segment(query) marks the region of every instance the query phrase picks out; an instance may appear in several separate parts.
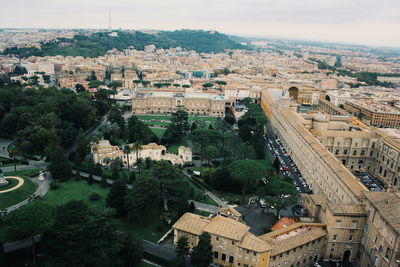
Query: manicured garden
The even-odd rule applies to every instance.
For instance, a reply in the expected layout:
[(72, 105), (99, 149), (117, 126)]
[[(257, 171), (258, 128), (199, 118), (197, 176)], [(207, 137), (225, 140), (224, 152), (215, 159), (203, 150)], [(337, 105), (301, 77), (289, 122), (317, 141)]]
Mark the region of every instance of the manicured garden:
[[(86, 179), (76, 180), (73, 176), (71, 179), (65, 182), (61, 183), (60, 188), (55, 190), (51, 190), (44, 196), (42, 201), (44, 201), (50, 205), (55, 206), (61, 205), (71, 200), (81, 200), (88, 204), (91, 208), (104, 208), (109, 188), (110, 187), (104, 188), (97, 183), (91, 185), (87, 183)], [(156, 242), (171, 228), (159, 219), (161, 217), (162, 211), (160, 206), (155, 206), (139, 220), (132, 221), (127, 218), (123, 219), (116, 219), (117, 226), (118, 230), (126, 232), (133, 232), (141, 238), (154, 242)], [(96, 201), (90, 200), (90, 196), (94, 193), (97, 193), (100, 197), (100, 199)], [(200, 190), (197, 187), (196, 190)]]
[(4, 175), (7, 176), (25, 176), (34, 177), (36, 176), (45, 169), (41, 168), (29, 169), (22, 170), (18, 170), (18, 167), (16, 172), (13, 171), (9, 172), (4, 172)]
[(166, 129), (164, 128), (150, 128), (151, 132), (152, 131), (160, 140), (166, 131)]
[(178, 150), (180, 146), (187, 146), (187, 143), (182, 140), (182, 142), (173, 144), (167, 147), (167, 151), (170, 153), (178, 154)]
[(133, 222), (128, 219), (123, 219), (118, 221), (117, 228), (121, 231), (134, 233), (141, 238), (155, 243), (171, 228), (160, 220), (160, 216), (162, 212), (158, 206), (153, 209), (139, 220), (141, 221)]
[[(30, 179), (30, 178), (22, 176), (24, 180), (24, 184), (16, 190), (0, 194), (0, 210), (2, 210), (18, 203), (26, 199), (35, 192), (37, 187), (36, 186)], [(13, 183), (19, 183), (15, 180), (13, 179), (11, 180), (10, 178), (11, 183), (15, 185), (17, 185)], [(12, 176), (10, 175), (6, 173), (5, 176)], [(1, 188), (2, 191), (6, 188)], [(6, 186), (9, 187), (10, 185)]]
[[(77, 180), (73, 177), (68, 181), (61, 183), (59, 188), (55, 190), (51, 190), (43, 197), (43, 201), (53, 206), (61, 205), (71, 200), (81, 200), (88, 204), (91, 207), (101, 208), (105, 207), (105, 201), (109, 188), (104, 188), (100, 186), (100, 184), (96, 183), (89, 185), (85, 179)], [(90, 195), (94, 193), (98, 194), (101, 197), (96, 201), (90, 200)]]
[[(141, 120), (151, 120), (166, 121), (170, 121), (172, 117), (171, 115), (133, 115), (135, 116)], [(214, 122), (219, 120), (221, 118), (206, 116), (189, 116), (188, 120), (191, 121), (207, 121)]]

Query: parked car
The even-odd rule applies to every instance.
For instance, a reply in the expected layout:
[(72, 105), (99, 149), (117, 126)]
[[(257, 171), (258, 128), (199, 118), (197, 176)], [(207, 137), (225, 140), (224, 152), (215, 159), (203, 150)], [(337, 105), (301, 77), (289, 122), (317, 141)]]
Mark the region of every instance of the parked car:
[(262, 208), (266, 208), (267, 206), (267, 204), (265, 200), (264, 199), (260, 199), (259, 201), (260, 205)]

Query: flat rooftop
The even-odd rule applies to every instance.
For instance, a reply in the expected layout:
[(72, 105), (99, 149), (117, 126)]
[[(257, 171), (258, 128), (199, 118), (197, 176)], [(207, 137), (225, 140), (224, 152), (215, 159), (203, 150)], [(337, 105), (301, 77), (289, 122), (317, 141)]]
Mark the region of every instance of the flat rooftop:
[(390, 105), (391, 104), (385, 103), (377, 102), (373, 100), (355, 100), (353, 99), (349, 101), (348, 102), (352, 103), (372, 112), (381, 113), (397, 114), (400, 115), (400, 110), (394, 106)]

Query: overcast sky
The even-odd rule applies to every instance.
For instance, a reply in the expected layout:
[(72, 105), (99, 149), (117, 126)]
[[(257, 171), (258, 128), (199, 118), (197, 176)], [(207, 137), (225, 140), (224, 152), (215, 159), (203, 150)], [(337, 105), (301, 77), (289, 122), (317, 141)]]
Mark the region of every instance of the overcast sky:
[(187, 28), (194, 29), (215, 30), (226, 33), (238, 34), (263, 37), (276, 37), (340, 42), (382, 46), (393, 46), (400, 47), (400, 0), (196, 0), (85, 0), (0, 0), (0, 27), (37, 28), (108, 28), (108, 10), (111, 10), (113, 28), (148, 29), (156, 29), (169, 30)]

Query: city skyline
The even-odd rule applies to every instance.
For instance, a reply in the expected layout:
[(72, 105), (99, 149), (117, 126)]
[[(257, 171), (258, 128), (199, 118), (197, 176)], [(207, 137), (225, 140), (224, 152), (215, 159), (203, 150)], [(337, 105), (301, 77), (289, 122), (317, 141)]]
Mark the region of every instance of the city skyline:
[(400, 2), (393, 0), (385, 0), (376, 5), (376, 1), (371, 0), (365, 1), (354, 0), (348, 1), (321, 1), (309, 0), (293, 3), (289, 0), (281, 1), (277, 3), (256, 0), (228, 2), (224, 0), (216, 2), (206, 1), (200, 4), (189, 1), (176, 0), (165, 2), (155, 0), (139, 3), (133, 3), (123, 0), (116, 1), (111, 4), (104, 1), (71, 1), (67, 4), (60, 1), (39, 0), (34, 3), (27, 3), (23, 1), (13, 1), (4, 6), (0, 12), (0, 23), (5, 28), (108, 28), (108, 11), (112, 12), (112, 28), (172, 30), (184, 28), (210, 30), (245, 36), (295, 39), (379, 46), (400, 47), (400, 37), (394, 34), (400, 27), (400, 19), (397, 15), (400, 10)]

